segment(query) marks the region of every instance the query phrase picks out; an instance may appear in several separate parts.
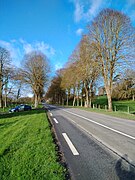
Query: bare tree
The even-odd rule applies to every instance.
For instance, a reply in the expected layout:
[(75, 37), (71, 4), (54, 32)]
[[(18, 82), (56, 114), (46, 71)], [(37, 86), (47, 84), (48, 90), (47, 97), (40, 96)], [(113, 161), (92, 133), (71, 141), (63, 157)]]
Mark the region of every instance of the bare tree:
[(109, 110), (111, 111), (112, 109), (112, 88), (113, 76), (118, 65), (122, 65), (122, 63), (127, 61), (129, 62), (133, 56), (133, 54), (135, 46), (134, 42), (135, 38), (135, 32), (128, 17), (122, 13), (114, 10), (108, 9), (102, 10), (99, 14), (88, 28), (89, 30), (89, 36), (91, 40), (93, 43), (93, 48), (95, 49), (102, 73), (102, 75), (104, 79), (104, 83), (107, 95), (108, 101)]
[(66, 104), (68, 107), (69, 99), (69, 94), (71, 86), (70, 82), (69, 81), (68, 72), (68, 68), (64, 68), (62, 74), (61, 84), (60, 85), (63, 90), (65, 90), (66, 96)]
[(52, 79), (51, 84), (47, 92), (45, 98), (47, 99), (45, 100), (50, 100), (51, 103), (56, 104), (60, 104), (64, 105), (65, 95), (65, 91), (62, 89), (61, 84), (62, 78), (60, 70), (61, 71), (60, 69), (58, 73), (57, 71), (57, 75)]
[[(65, 91), (66, 89), (67, 99), (67, 106), (68, 104), (68, 100), (70, 95), (72, 94), (73, 103), (72, 103), (74, 107), (76, 99), (77, 96), (77, 100), (78, 102), (77, 88), (78, 90), (79, 80), (77, 74), (77, 60), (78, 62), (77, 48), (76, 48), (71, 55), (68, 60), (68, 62), (64, 70), (63, 69), (62, 78), (61, 86)], [(73, 93), (70, 93), (71, 92)]]
[(22, 79), (22, 74), (20, 74), (21, 70), (20, 68), (15, 68), (14, 72), (14, 76), (12, 80), (13, 80), (14, 88), (15, 89), (14, 94), (16, 101), (18, 101), (21, 96), (22, 92), (23, 90), (24, 92), (24, 88), (23, 87), (27, 88), (26, 87), (24, 87), (28, 85), (25, 85), (23, 81), (22, 82), (23, 77)]
[(23, 69), (21, 71), (20, 76), (23, 82), (30, 85), (34, 94), (35, 103), (35, 107), (37, 107), (39, 102), (40, 102), (44, 92), (44, 87), (48, 80), (49, 66), (47, 57), (42, 53), (37, 51), (35, 51), (25, 55), (23, 65)]
[(93, 44), (91, 44), (87, 35), (84, 35), (81, 40), (80, 44), (79, 45), (79, 55), (80, 57), (78, 63), (78, 77), (79, 77), (81, 82), (83, 82), (85, 90), (86, 97), (85, 106), (87, 107), (91, 107), (92, 95), (95, 82), (99, 74), (98, 62), (97, 61), (95, 51), (93, 49)]
[(95, 52), (92, 47), (92, 44), (91, 44), (87, 35), (84, 35), (81, 40), (80, 42), (71, 55), (68, 61), (67, 66), (64, 70), (62, 78), (62, 82), (61, 85), (67, 92), (67, 104), (68, 106), (69, 90), (72, 92), (73, 96), (73, 106), (75, 105), (76, 99), (77, 101), (77, 106), (79, 106), (79, 102), (81, 98), (81, 105), (82, 107), (82, 103), (84, 91), (85, 88), (86, 99), (85, 102), (86, 107), (91, 107), (91, 103), (93, 90), (94, 84), (99, 73), (98, 67), (98, 63), (96, 59)]
[(7, 76), (8, 78), (7, 74), (10, 63), (11, 62), (10, 55), (9, 51), (2, 47), (0, 47), (0, 109), (3, 105), (2, 100), (3, 87), (5, 84), (6, 83), (7, 85)]
[(122, 100), (127, 99), (125, 100), (130, 99), (134, 100), (135, 92), (135, 71), (131, 69), (127, 69), (127, 70), (123, 72), (123, 75), (116, 77), (115, 81), (113, 81), (113, 86), (112, 97), (118, 100), (120, 99)]
[(12, 85), (10, 86), (9, 87), (9, 83), (13, 77), (14, 76), (13, 67), (9, 67), (5, 68), (3, 75), (3, 92), (4, 90), (3, 94), (4, 98), (3, 97), (4, 101), (3, 99), (4, 103), (4, 107), (7, 107), (7, 98), (9, 94), (10, 94), (12, 89)]

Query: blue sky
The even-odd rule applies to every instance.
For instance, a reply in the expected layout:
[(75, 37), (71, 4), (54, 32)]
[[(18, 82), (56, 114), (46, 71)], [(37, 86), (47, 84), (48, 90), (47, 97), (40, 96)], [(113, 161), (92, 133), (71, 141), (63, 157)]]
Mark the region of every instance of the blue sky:
[(53, 72), (58, 69), (62, 67), (67, 61), (72, 52), (80, 41), (81, 35), (84, 31), (88, 22), (92, 21), (93, 18), (104, 8), (111, 8), (119, 10), (125, 13), (130, 17), (133, 24), (135, 27), (135, 0), (71, 0), (9, 0), (0, 0), (0, 45), (6, 48), (10, 51), (13, 63), (19, 66), (24, 54), (29, 52), (33, 50), (40, 50), (48, 56)]

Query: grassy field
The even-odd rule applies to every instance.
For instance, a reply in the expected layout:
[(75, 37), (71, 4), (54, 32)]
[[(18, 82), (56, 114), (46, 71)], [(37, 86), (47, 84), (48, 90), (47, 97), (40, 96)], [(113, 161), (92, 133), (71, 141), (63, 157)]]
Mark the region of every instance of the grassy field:
[(34, 110), (27, 112), (22, 112), (4, 115), (0, 115), (0, 180), (16, 180), (14, 179), (22, 180), (38, 180), (42, 179), (49, 180), (60, 180), (64, 179), (64, 175), (65, 169), (59, 164), (57, 154), (55, 150), (55, 146), (50, 129), (50, 126), (45, 113), (44, 110)]
[(118, 111), (122, 111), (127, 112), (128, 110), (128, 106), (129, 108), (129, 112), (131, 113), (135, 113), (135, 101), (129, 100), (126, 100), (122, 101), (113, 101), (113, 106), (116, 106), (116, 110)]
[[(128, 112), (128, 109), (130, 113), (135, 113), (135, 101), (129, 100), (124, 100), (122, 101), (113, 101), (113, 110), (125, 112)], [(95, 105), (99, 105), (100, 103), (100, 108), (105, 109), (105, 105), (106, 105), (108, 104), (107, 99), (107, 97), (105, 96), (100, 96), (96, 98), (93, 102)]]

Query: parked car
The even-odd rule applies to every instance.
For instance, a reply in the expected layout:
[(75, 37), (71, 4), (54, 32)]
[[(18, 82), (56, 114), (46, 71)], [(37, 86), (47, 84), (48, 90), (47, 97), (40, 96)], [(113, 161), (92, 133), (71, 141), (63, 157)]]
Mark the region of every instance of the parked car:
[(14, 112), (25, 111), (33, 109), (31, 107), (31, 106), (23, 104), (21, 105), (19, 105), (15, 107), (10, 109), (9, 112)]

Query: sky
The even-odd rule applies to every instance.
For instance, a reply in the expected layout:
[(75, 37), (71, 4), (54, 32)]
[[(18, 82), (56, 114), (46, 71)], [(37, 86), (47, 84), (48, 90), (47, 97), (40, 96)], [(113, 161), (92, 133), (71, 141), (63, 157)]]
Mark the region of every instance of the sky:
[(110, 8), (118, 10), (123, 12), (128, 15), (131, 19), (133, 26), (135, 26), (135, 0), (0, 0), (0, 46), (4, 47), (9, 50), (14, 64), (19, 67), (23, 58), (24, 54), (28, 53), (34, 50), (39, 50), (43, 52), (48, 58), (50, 62), (52, 69), (52, 73), (53, 73), (60, 68), (62, 68), (67, 61), (69, 57), (81, 39), (81, 35), (85, 32), (87, 24), (91, 22), (93, 18), (97, 16), (100, 11), (105, 8)]

